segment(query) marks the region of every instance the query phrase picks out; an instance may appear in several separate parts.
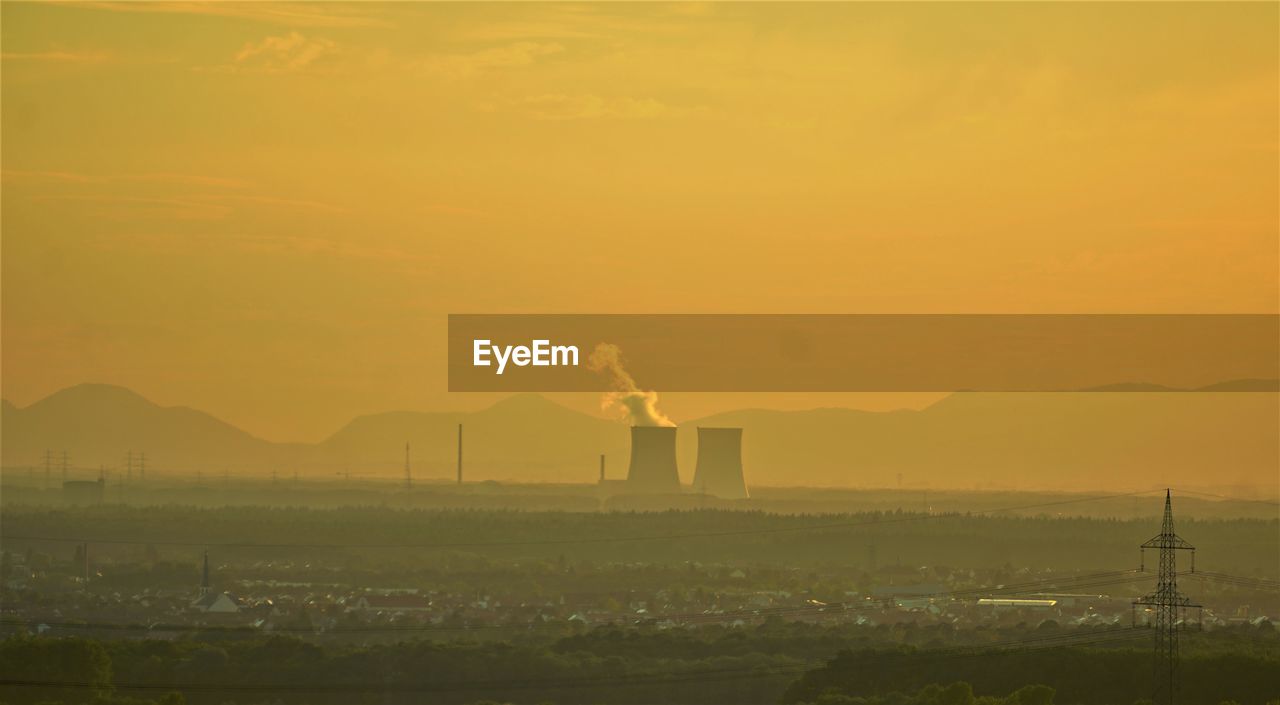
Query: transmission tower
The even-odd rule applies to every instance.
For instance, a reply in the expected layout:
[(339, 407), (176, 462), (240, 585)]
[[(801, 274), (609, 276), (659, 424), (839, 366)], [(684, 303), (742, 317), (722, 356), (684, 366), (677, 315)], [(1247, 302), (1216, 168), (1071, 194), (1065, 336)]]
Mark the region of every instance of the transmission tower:
[(61, 471), (63, 484), (65, 485), (68, 480), (69, 460), (68, 452), (64, 449), (61, 454)]
[(1175, 534), (1170, 493), (1167, 489), (1161, 533), (1141, 545), (1143, 552), (1143, 570), (1145, 570), (1145, 548), (1159, 549), (1159, 570), (1155, 591), (1134, 602), (1135, 606), (1150, 607), (1155, 613), (1154, 660), (1154, 688), (1153, 699), (1157, 705), (1173, 705), (1178, 688), (1179, 632), (1188, 608), (1200, 606), (1178, 592), (1176, 582), (1176, 553), (1180, 550), (1191, 550), (1191, 572), (1194, 572), (1194, 547)]

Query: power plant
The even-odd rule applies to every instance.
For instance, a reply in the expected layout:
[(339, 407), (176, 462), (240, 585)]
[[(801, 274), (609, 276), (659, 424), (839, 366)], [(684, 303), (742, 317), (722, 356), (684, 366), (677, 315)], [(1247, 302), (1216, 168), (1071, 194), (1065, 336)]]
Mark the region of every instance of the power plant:
[(631, 431), (630, 463), (627, 478), (627, 493), (672, 494), (681, 492), (681, 488), (676, 459), (676, 426), (632, 426)]
[(745, 482), (742, 461), (742, 428), (698, 427), (697, 461), (693, 485), (693, 491), (725, 499), (747, 499), (749, 495)]
[[(699, 427), (696, 469), (692, 488), (694, 492), (725, 499), (748, 499), (749, 495), (745, 481), (742, 460), (742, 428)], [(677, 428), (673, 426), (632, 426), (630, 460), (625, 491), (630, 494), (673, 494), (682, 492), (677, 464), (676, 443)]]

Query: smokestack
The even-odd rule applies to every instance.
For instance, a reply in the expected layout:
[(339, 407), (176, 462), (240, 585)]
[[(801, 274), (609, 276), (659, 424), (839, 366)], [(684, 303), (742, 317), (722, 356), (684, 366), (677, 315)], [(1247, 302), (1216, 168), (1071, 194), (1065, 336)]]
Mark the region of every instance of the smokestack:
[(627, 479), (628, 492), (647, 493), (677, 493), (681, 491), (676, 459), (676, 428), (672, 426), (632, 426), (631, 431), (631, 442), (630, 463)]
[(698, 427), (697, 461), (693, 486), (696, 491), (726, 499), (745, 499), (749, 497), (744, 477), (741, 454), (742, 428), (720, 428)]
[(457, 452), (457, 483), (459, 486), (463, 484), (463, 425), (458, 423)]
[(599, 480), (602, 484), (605, 480), (606, 454), (600, 454), (599, 475)]

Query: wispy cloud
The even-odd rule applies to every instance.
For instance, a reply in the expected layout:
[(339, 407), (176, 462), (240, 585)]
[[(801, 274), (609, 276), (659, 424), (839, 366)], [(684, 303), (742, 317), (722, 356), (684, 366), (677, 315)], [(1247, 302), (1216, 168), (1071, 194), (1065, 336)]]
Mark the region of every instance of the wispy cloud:
[(220, 220), (230, 214), (231, 208), (223, 204), (204, 202), (197, 198), (172, 198), (137, 196), (72, 194), (36, 196), (33, 201), (83, 203), (96, 205), (94, 216), (123, 221), (135, 221), (141, 219), (183, 220)]
[(618, 97), (604, 97), (593, 94), (544, 94), (525, 98), (508, 105), (518, 111), (534, 119), (547, 120), (630, 119), (635, 120), (710, 116), (710, 110), (704, 106), (674, 106), (652, 98)]
[(4, 182), (12, 185), (23, 184), (28, 196), (34, 201), (94, 204), (100, 216), (118, 219), (134, 217), (191, 220), (219, 220), (230, 216), (240, 210), (255, 207), (309, 212), (331, 215), (349, 213), (347, 208), (327, 202), (255, 192), (255, 185), (248, 181), (229, 177), (162, 172), (147, 172), (116, 174), (93, 174), (52, 170), (6, 170), (2, 172)]
[(76, 6), (118, 12), (179, 14), (236, 18), (294, 27), (387, 27), (394, 26), (388, 20), (368, 11), (373, 4), (318, 3), (314, 4), (262, 2), (86, 2)]
[(643, 12), (635, 12), (635, 6), (625, 3), (572, 3), (568, 4), (539, 4), (537, 12), (519, 18), (513, 10), (510, 19), (479, 23), (457, 31), (458, 38), (469, 41), (483, 41), (604, 39), (641, 33), (648, 35), (677, 35), (695, 31), (689, 21), (710, 18), (717, 12), (712, 4), (678, 3), (671, 6), (652, 4)]
[(246, 188), (252, 186), (250, 182), (233, 178), (216, 176), (162, 172), (114, 174), (103, 175), (51, 170), (22, 170), (4, 169), (2, 174), (5, 181), (55, 182), (87, 184), (100, 184), (126, 182), (139, 182), (193, 185), (208, 187), (235, 188)]
[(261, 205), (274, 207), (321, 212), (332, 214), (349, 213), (348, 209), (333, 204), (310, 200), (251, 195), (218, 194), (197, 196), (201, 200), (213, 202), (230, 202)]
[(102, 52), (58, 50), (36, 52), (6, 52), (0, 53), (0, 60), (9, 61), (57, 63), (68, 64), (95, 64), (104, 62), (111, 58), (109, 54)]
[(434, 264), (437, 258), (429, 254), (412, 252), (395, 246), (383, 246), (322, 237), (274, 234), (247, 235), (222, 232), (216, 233), (186, 232), (180, 238), (169, 232), (151, 232), (144, 230), (106, 235), (100, 234), (89, 237), (94, 247), (102, 251), (115, 251), (134, 248), (144, 248), (150, 251), (188, 254), (204, 251), (221, 254), (231, 251), (253, 255), (305, 256), (330, 258), (342, 262), (357, 260), (395, 264), (405, 267), (407, 271), (420, 272)]
[(557, 43), (518, 42), (507, 45), (463, 53), (434, 55), (411, 61), (408, 65), (431, 72), (452, 77), (464, 77), (491, 70), (527, 66), (533, 64), (541, 58), (563, 52), (565, 47)]
[(33, 198), (39, 201), (60, 201), (92, 203), (113, 207), (110, 212), (113, 216), (140, 216), (149, 215), (188, 220), (218, 220), (229, 216), (236, 210), (236, 206), (261, 206), (276, 209), (296, 210), (333, 215), (348, 213), (348, 209), (335, 205), (316, 201), (266, 196), (200, 193), (183, 195), (175, 197), (104, 194), (65, 194), (41, 195)]
[(333, 41), (323, 38), (307, 37), (295, 31), (281, 36), (269, 36), (260, 41), (247, 43), (234, 57), (236, 67), (273, 72), (288, 72), (304, 70), (320, 60), (337, 52), (337, 45)]

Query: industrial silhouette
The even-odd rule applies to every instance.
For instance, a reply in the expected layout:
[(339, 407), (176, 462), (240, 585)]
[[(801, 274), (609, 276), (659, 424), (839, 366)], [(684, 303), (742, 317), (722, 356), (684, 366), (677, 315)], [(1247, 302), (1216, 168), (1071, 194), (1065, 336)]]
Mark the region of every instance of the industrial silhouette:
[(630, 462), (627, 479), (627, 491), (631, 493), (679, 493), (681, 489), (676, 458), (676, 426), (632, 426), (631, 431)]
[(725, 499), (748, 499), (749, 495), (745, 481), (742, 462), (742, 428), (730, 428), (698, 427), (698, 438), (697, 459), (693, 487), (698, 492)]
[(1157, 705), (1172, 705), (1178, 688), (1178, 633), (1185, 619), (1185, 610), (1190, 607), (1200, 607), (1178, 592), (1176, 581), (1176, 551), (1191, 550), (1191, 572), (1194, 572), (1194, 547), (1175, 534), (1171, 503), (1171, 493), (1167, 489), (1161, 533), (1141, 545), (1145, 555), (1145, 548), (1159, 549), (1159, 571), (1155, 591), (1137, 600), (1133, 604), (1152, 608), (1155, 613), (1154, 667), (1155, 689), (1153, 698)]

